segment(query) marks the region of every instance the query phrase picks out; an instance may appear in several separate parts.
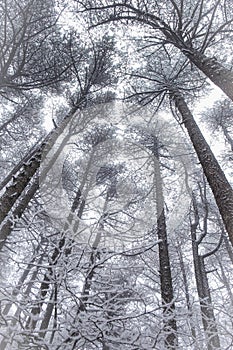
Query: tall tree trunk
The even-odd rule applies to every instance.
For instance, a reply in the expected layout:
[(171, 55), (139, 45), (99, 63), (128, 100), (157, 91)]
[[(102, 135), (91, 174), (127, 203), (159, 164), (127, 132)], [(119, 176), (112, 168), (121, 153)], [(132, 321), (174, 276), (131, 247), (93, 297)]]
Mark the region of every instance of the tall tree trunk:
[(186, 57), (188, 57), (191, 62), (197, 67), (218, 87), (233, 101), (233, 72), (226, 68), (215, 59), (217, 58), (208, 57), (202, 53), (198, 51), (187, 48), (186, 50), (185, 45), (183, 47), (179, 47)]
[(211, 296), (206, 269), (205, 270), (204, 258), (199, 255), (198, 258), (198, 270), (196, 273), (200, 274), (201, 284), (197, 287), (200, 300), (200, 304), (201, 308), (202, 318), (204, 329), (207, 335), (208, 343), (208, 350), (221, 349), (215, 317), (213, 309), (212, 301)]
[[(71, 111), (63, 120), (57, 129), (52, 130), (38, 148), (33, 152), (33, 156), (25, 163), (21, 166), (19, 172), (13, 179), (13, 183), (8, 186), (3, 194), (0, 199), (0, 222), (1, 224), (11, 210), (13, 206), (35, 174), (40, 166), (41, 162), (42, 155), (45, 156), (47, 155), (55, 143), (57, 139), (64, 130), (65, 128), (72, 119), (78, 109), (78, 105), (71, 110)], [(52, 161), (54, 162), (59, 154), (56, 154)], [(83, 99), (85, 97), (81, 97), (80, 104)], [(46, 176), (46, 170), (43, 175)]]
[(17, 220), (21, 218), (24, 212), (32, 198), (33, 198), (39, 187), (39, 181), (37, 177), (34, 182), (23, 196), (23, 198), (17, 204), (12, 213), (11, 218), (10, 218), (4, 222), (0, 230), (0, 252), (4, 246), (7, 239), (13, 229), (14, 225), (14, 220)]
[(221, 215), (232, 245), (233, 245), (233, 190), (219, 164), (199, 128), (181, 93), (177, 91), (171, 91), (171, 95), (180, 114), (182, 119), (182, 122), (185, 126), (188, 132), (190, 138), (202, 167), (210, 187), (212, 191), (216, 201), (217, 206)]
[(166, 336), (165, 343), (167, 349), (177, 349), (177, 328), (175, 316), (175, 306), (173, 289), (169, 255), (166, 228), (166, 223), (165, 218), (164, 209), (163, 209), (157, 220), (157, 231), (158, 239), (160, 240), (159, 245), (159, 256), (160, 274), (161, 294), (163, 307), (164, 319), (165, 327), (164, 328)]
[[(86, 308), (89, 298), (94, 277), (95, 277), (96, 273), (96, 264), (99, 259), (99, 254), (97, 253), (97, 249), (100, 243), (103, 227), (104, 229), (103, 218), (105, 217), (109, 199), (108, 191), (107, 193), (103, 209), (103, 213), (101, 218), (100, 218), (95, 239), (92, 246), (92, 250), (90, 255), (90, 259), (88, 265), (88, 269), (82, 289), (81, 295), (79, 299), (79, 305), (75, 318), (77, 320), (80, 313), (82, 312), (86, 312)], [(70, 337), (66, 339), (65, 343), (72, 342), (72, 338), (74, 337), (77, 339), (75, 339), (73, 344), (72, 349), (73, 350), (75, 349), (78, 342), (77, 336), (78, 336), (80, 331), (76, 330), (72, 332), (71, 331)]]
[(18, 171), (22, 168), (24, 164), (28, 162), (37, 152), (38, 151), (39, 143), (42, 140), (39, 140), (36, 145), (31, 148), (28, 152), (15, 166), (10, 172), (4, 179), (0, 184), (0, 192), (12, 179), (12, 177), (16, 175)]
[(202, 320), (204, 331), (205, 331), (208, 350), (221, 349), (220, 344), (213, 308), (210, 291), (207, 274), (205, 267), (204, 261), (204, 257), (200, 255), (198, 250), (199, 244), (196, 231), (199, 224), (199, 216), (195, 198), (193, 195), (194, 218), (195, 217), (194, 221), (191, 225), (191, 231), (192, 247), (194, 267), (195, 276), (201, 311)]
[[(87, 180), (88, 175), (92, 166), (96, 150), (97, 149), (93, 148), (90, 153), (90, 154), (81, 183), (72, 204), (71, 211), (64, 226), (64, 231), (59, 241), (58, 246), (54, 250), (52, 255), (51, 262), (48, 268), (48, 272), (51, 277), (53, 273), (53, 268), (57, 263), (59, 258), (64, 254), (63, 250), (67, 240), (66, 233), (70, 228), (72, 223), (73, 225), (72, 232), (78, 232), (79, 220), (75, 220), (75, 213), (78, 208), (77, 216), (80, 220), (85, 207), (85, 199), (89, 190), (90, 185)], [(54, 304), (48, 303), (41, 325), (40, 330), (41, 330), (40, 334), (43, 338), (46, 334), (46, 331), (42, 331), (48, 326), (54, 309)], [(45, 273), (44, 280), (41, 285), (41, 289), (43, 286), (43, 294), (41, 293), (44, 301), (49, 291), (50, 284), (47, 279), (49, 277)], [(32, 315), (36, 315), (38, 316), (41, 312), (43, 303), (41, 303), (32, 309)], [(27, 322), (27, 326), (34, 330), (37, 324), (37, 321), (32, 321), (30, 316)], [(65, 252), (66, 256), (70, 254), (71, 249), (68, 247)], [(87, 187), (84, 195), (83, 193), (85, 185)], [(50, 297), (53, 298), (53, 290)], [(94, 244), (98, 245), (96, 239)], [(88, 281), (92, 279), (92, 276)], [(92, 180), (89, 182), (92, 183)]]
[(43, 319), (41, 323), (39, 334), (40, 337), (43, 338), (44, 338), (47, 332), (48, 327), (52, 316), (55, 305), (55, 286), (53, 286), (53, 290), (52, 291), (47, 305), (46, 310), (44, 314)]
[(156, 198), (157, 216), (157, 227), (156, 229), (159, 242), (159, 254), (160, 276), (161, 295), (163, 308), (164, 320), (165, 344), (167, 349), (176, 349), (178, 346), (177, 331), (177, 327), (175, 315), (175, 301), (174, 297), (172, 279), (169, 254), (168, 247), (167, 235), (166, 222), (164, 208), (163, 187), (160, 167), (159, 162), (158, 142), (156, 138), (154, 138), (154, 146), (153, 153), (155, 157), (154, 165), (155, 165)]
[(225, 125), (223, 124), (220, 125), (223, 131), (225, 137), (227, 141), (231, 148), (232, 153), (233, 151), (233, 140), (228, 131)]
[(188, 280), (186, 271), (183, 257), (181, 247), (179, 246), (178, 245), (177, 249), (181, 271), (182, 274), (184, 287), (187, 309), (189, 313), (190, 327), (192, 339), (190, 345), (194, 347), (194, 350), (196, 350), (200, 349), (198, 342), (195, 326), (193, 319), (193, 310), (190, 298), (190, 294), (189, 289)]

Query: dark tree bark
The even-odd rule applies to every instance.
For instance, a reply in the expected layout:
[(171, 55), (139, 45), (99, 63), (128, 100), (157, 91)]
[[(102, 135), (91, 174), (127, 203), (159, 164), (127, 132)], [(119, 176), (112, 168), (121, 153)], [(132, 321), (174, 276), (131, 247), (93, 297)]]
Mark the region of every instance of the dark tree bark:
[[(19, 172), (17, 175), (13, 175), (13, 183), (8, 186), (5, 191), (0, 200), (0, 223), (3, 222), (0, 232), (0, 250), (2, 249), (8, 236), (12, 230), (12, 220), (9, 219), (4, 222), (10, 212), (12, 208), (20, 197), (27, 186), (32, 180), (38, 169), (41, 163), (41, 157), (44, 156), (48, 153), (55, 142), (73, 116), (71, 112), (63, 121), (60, 126), (59, 130), (53, 130), (36, 150), (32, 150), (32, 155), (28, 162), (22, 164), (22, 162), (18, 163), (22, 166), (15, 166)], [(39, 187), (39, 178), (36, 178), (33, 184), (29, 187), (28, 191), (19, 202), (13, 210), (13, 218), (21, 218), (28, 204), (35, 194)], [(40, 182), (45, 177), (50, 168), (56, 160), (63, 148), (63, 144), (62, 144), (48, 165), (43, 171), (40, 177)], [(7, 179), (9, 182), (9, 175)]]
[(13, 176), (17, 176), (16, 175), (20, 170), (23, 166), (25, 164), (36, 154), (38, 147), (38, 145), (37, 145), (33, 147), (32, 148), (24, 157), (23, 157), (21, 161), (17, 162), (19, 163), (15, 165), (15, 166), (3, 180), (0, 184), (0, 191), (11, 181)]
[(54, 285), (47, 305), (46, 310), (44, 314), (43, 319), (40, 326), (39, 336), (42, 338), (44, 338), (47, 332), (50, 321), (55, 307), (55, 291), (56, 287)]
[(19, 202), (14, 209), (12, 213), (12, 217), (7, 220), (3, 224), (0, 231), (0, 249), (1, 251), (5, 244), (7, 239), (11, 232), (14, 226), (14, 224), (13, 219), (17, 220), (21, 218), (25, 210), (28, 206), (29, 203), (34, 196), (39, 187), (39, 182), (38, 178), (37, 178), (27, 191)]
[(187, 129), (190, 138), (199, 160), (201, 164), (207, 180), (215, 198), (217, 205), (230, 239), (232, 246), (233, 244), (233, 190), (219, 164), (195, 121), (193, 116), (184, 99), (181, 93), (177, 91), (171, 91), (171, 97), (174, 101), (177, 108), (181, 116), (181, 121)]
[(157, 227), (154, 229), (156, 230), (159, 242), (159, 257), (160, 275), (161, 295), (163, 308), (164, 320), (165, 344), (167, 349), (176, 349), (178, 346), (177, 331), (177, 327), (175, 315), (175, 300), (174, 296), (172, 278), (167, 236), (166, 221), (164, 208), (163, 187), (160, 167), (159, 160), (159, 153), (158, 149), (159, 145), (156, 137), (153, 137), (154, 144), (153, 151), (152, 151), (155, 158), (155, 171), (156, 193), (157, 221)]
[(157, 212), (156, 215), (156, 225), (154, 225), (153, 230), (158, 239), (159, 255), (160, 291), (161, 289), (161, 295), (164, 321), (165, 345), (166, 349), (177, 349), (178, 345), (177, 326), (175, 312), (175, 300), (173, 288), (170, 259), (168, 246), (168, 242), (165, 213), (164, 206), (163, 185), (160, 166), (160, 157), (159, 150), (161, 145), (158, 139), (154, 134), (150, 134), (137, 126), (135, 129), (139, 137), (139, 142), (152, 153), (154, 166), (155, 193), (156, 207)]
[(67, 116), (57, 129), (53, 130), (45, 139), (35, 152), (33, 152), (33, 156), (25, 163), (23, 163), (20, 167), (19, 172), (13, 179), (13, 183), (8, 186), (3, 194), (0, 199), (0, 223), (4, 221), (8, 214), (11, 210), (13, 206), (35, 174), (40, 166), (41, 160), (42, 155), (46, 155), (50, 150), (56, 141), (57, 139), (73, 116), (78, 107), (77, 107)]
[(166, 335), (165, 344), (167, 349), (176, 349), (178, 345), (177, 344), (177, 327), (175, 317), (175, 306), (173, 288), (172, 283), (172, 279), (170, 265), (170, 259), (169, 257), (168, 246), (166, 228), (165, 214), (163, 209), (157, 220), (157, 231), (158, 239), (160, 240), (159, 245), (159, 260), (160, 272), (161, 294), (163, 307), (164, 319), (165, 326), (164, 329)]
[(180, 47), (180, 48), (187, 58), (198, 68), (217, 86), (233, 101), (233, 72), (226, 68), (214, 58), (208, 57), (202, 53), (198, 51), (191, 49), (186, 49), (184, 45)]

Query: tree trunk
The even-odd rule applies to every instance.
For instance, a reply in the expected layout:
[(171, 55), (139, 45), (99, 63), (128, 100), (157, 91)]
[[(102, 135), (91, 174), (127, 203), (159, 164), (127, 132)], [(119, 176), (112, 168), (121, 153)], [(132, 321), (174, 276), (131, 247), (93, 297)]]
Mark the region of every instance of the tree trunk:
[(50, 133), (48, 135), (35, 152), (33, 152), (33, 156), (25, 163), (20, 167), (20, 170), (17, 176), (13, 177), (13, 183), (7, 187), (5, 191), (0, 199), (0, 223), (2, 223), (21, 194), (37, 171), (41, 163), (41, 157), (47, 155), (58, 138), (74, 115), (78, 108), (79, 107), (74, 107), (71, 111), (64, 119), (58, 128), (54, 130)]
[(0, 252), (4, 246), (6, 241), (12, 230), (14, 226), (14, 219), (16, 220), (21, 218), (24, 212), (32, 198), (33, 198), (39, 187), (39, 182), (38, 177), (30, 187), (26, 194), (24, 194), (23, 198), (22, 198), (13, 211), (12, 216), (12, 218), (10, 218), (5, 222), (3, 224), (0, 231)]
[(202, 317), (203, 326), (207, 336), (208, 342), (208, 350), (221, 349), (220, 342), (218, 334), (218, 330), (216, 324), (210, 291), (207, 274), (204, 263), (204, 259), (202, 256), (198, 256), (198, 269), (197, 273), (200, 274), (201, 280), (201, 286), (198, 286), (198, 291), (200, 302)]
[(39, 145), (38, 147), (39, 141), (38, 142), (35, 146), (31, 148), (27, 154), (23, 157), (21, 161), (17, 162), (19, 163), (15, 165), (15, 166), (5, 178), (0, 184), (0, 191), (11, 181), (12, 177), (16, 175), (18, 171), (22, 168), (23, 164), (27, 163), (33, 156), (37, 153)]
[(218, 87), (233, 101), (233, 72), (227, 69), (222, 65), (214, 58), (208, 57), (202, 53), (198, 51), (191, 49), (186, 49), (181, 47), (180, 49), (191, 62), (197, 67)]
[[(83, 192), (87, 179), (87, 175), (89, 172), (92, 165), (95, 152), (94, 148), (91, 152), (83, 177), (83, 179), (77, 192), (72, 204), (71, 211), (64, 226), (64, 231), (58, 243), (58, 246), (54, 248), (51, 259), (48, 269), (48, 273), (51, 277), (53, 273), (53, 268), (57, 263), (61, 255), (63, 250), (66, 243), (66, 233), (72, 223), (74, 219), (74, 214), (78, 208), (77, 216), (80, 220), (85, 207), (85, 200), (87, 193), (83, 198)], [(31, 313), (38, 316), (41, 313), (43, 301), (46, 297), (49, 291), (50, 284), (50, 277), (46, 274), (45, 275), (40, 290), (42, 302), (38, 305), (32, 308)], [(45, 313), (43, 317), (40, 329), (40, 336), (44, 337), (46, 335), (45, 328), (49, 323), (54, 309), (54, 304), (48, 303)], [(31, 320), (31, 317), (29, 317), (27, 323), (27, 327), (33, 330), (35, 329), (37, 324), (38, 320)], [(74, 222), (73, 232), (75, 233), (78, 229), (79, 221)], [(65, 254), (68, 256), (70, 252), (70, 248), (67, 248)], [(53, 291), (51, 293), (50, 299), (53, 295)], [(88, 188), (86, 192), (88, 192)]]
[(189, 313), (190, 327), (191, 332), (192, 340), (190, 345), (194, 347), (194, 350), (198, 350), (200, 348), (198, 342), (195, 326), (193, 320), (193, 310), (192, 305), (190, 299), (190, 295), (188, 281), (187, 275), (183, 258), (182, 251), (180, 246), (177, 247), (177, 248), (179, 259), (180, 266), (183, 279), (185, 294), (186, 303), (187, 307)]
[(178, 345), (177, 332), (177, 326), (175, 316), (175, 306), (173, 288), (169, 254), (168, 247), (167, 234), (165, 214), (164, 210), (163, 187), (159, 162), (158, 142), (156, 138), (154, 138), (154, 146), (153, 153), (155, 157), (155, 162), (154, 160), (155, 168), (156, 196), (157, 218), (157, 234), (159, 242), (159, 254), (160, 276), (161, 295), (163, 308), (164, 320), (165, 344), (167, 349), (176, 349)]
[(177, 327), (175, 317), (175, 308), (174, 297), (171, 272), (167, 238), (165, 216), (163, 208), (162, 212), (157, 220), (157, 231), (158, 239), (162, 241), (159, 244), (159, 256), (160, 274), (161, 294), (163, 307), (164, 319), (165, 327), (164, 328), (166, 335), (165, 342), (167, 349), (177, 349)]
[(199, 298), (201, 311), (202, 320), (204, 331), (205, 331), (208, 350), (221, 349), (220, 344), (216, 322), (214, 314), (213, 309), (210, 291), (207, 274), (204, 263), (204, 258), (199, 254), (198, 249), (199, 243), (198, 243), (196, 231), (199, 224), (199, 220), (197, 208), (194, 196), (193, 198), (193, 202), (195, 217), (195, 221), (191, 225), (191, 230), (192, 248), (193, 256), (194, 268), (197, 290)]
[(44, 338), (47, 332), (48, 327), (52, 316), (55, 305), (55, 287), (54, 285), (54, 289), (51, 293), (50, 298), (47, 305), (46, 310), (44, 314), (43, 319), (41, 323), (39, 334), (40, 337), (43, 338)]
[[(48, 269), (49, 276), (52, 276), (53, 272), (53, 268), (57, 263), (62, 253), (62, 251), (67, 241), (66, 236), (67, 231), (70, 229), (71, 225), (74, 221), (72, 232), (73, 233), (77, 232), (79, 224), (79, 220), (75, 221), (75, 213), (78, 208), (77, 216), (80, 220), (85, 207), (85, 199), (87, 195), (89, 188), (87, 182), (87, 177), (92, 165), (95, 153), (95, 149), (92, 149), (90, 153), (89, 159), (79, 188), (76, 193), (75, 197), (72, 204), (71, 211), (64, 226), (64, 231), (58, 243), (58, 246), (54, 248), (51, 259)], [(41, 325), (40, 331), (46, 328), (50, 321), (54, 308), (54, 304), (48, 303)], [(43, 286), (43, 301), (48, 294), (50, 285), (47, 281), (48, 276), (46, 274), (40, 288)], [(33, 307), (31, 313), (34, 315), (40, 315), (42, 307), (42, 302), (40, 305)], [(38, 323), (34, 321), (30, 328), (34, 330), (37, 324)], [(71, 249), (69, 247), (65, 252), (66, 257), (70, 253)], [(86, 184), (87, 185), (87, 189), (84, 197), (83, 195), (83, 191)], [(46, 334), (46, 332), (40, 332), (40, 335), (44, 337)], [(29, 326), (31, 317), (28, 318), (27, 324), (29, 328)]]
[(231, 148), (232, 153), (233, 151), (233, 140), (224, 124), (222, 124), (220, 125), (223, 131), (225, 137), (227, 141)]
[(230, 239), (232, 246), (233, 244), (233, 190), (219, 164), (195, 121), (193, 116), (180, 92), (176, 91), (171, 91), (171, 95), (174, 100), (176, 106), (182, 118), (182, 122), (185, 126), (188, 132), (190, 138), (202, 167), (210, 187), (212, 191), (216, 201), (217, 205)]

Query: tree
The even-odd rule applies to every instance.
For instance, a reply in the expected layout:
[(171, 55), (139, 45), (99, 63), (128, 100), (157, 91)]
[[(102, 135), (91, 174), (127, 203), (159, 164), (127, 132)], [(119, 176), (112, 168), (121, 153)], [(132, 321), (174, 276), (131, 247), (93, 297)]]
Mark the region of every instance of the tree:
[(205, 259), (210, 256), (214, 254), (218, 250), (220, 246), (222, 241), (222, 236), (220, 239), (218, 244), (213, 250), (208, 252), (204, 254), (200, 254), (199, 247), (205, 237), (208, 233), (208, 208), (207, 199), (205, 195), (205, 188), (204, 191), (204, 203), (203, 203), (205, 212), (204, 221), (204, 229), (202, 233), (197, 237), (197, 231), (199, 224), (200, 217), (197, 203), (194, 193), (193, 198), (194, 220), (191, 224), (191, 232), (192, 244), (194, 267), (195, 271), (195, 275), (197, 286), (198, 295), (200, 299), (200, 304), (202, 315), (202, 320), (204, 329), (206, 333), (207, 339), (207, 346), (209, 350), (221, 348), (218, 333), (215, 317), (214, 315), (212, 301), (205, 263)]
[[(124, 23), (128, 21), (137, 22), (143, 26), (147, 26), (152, 29), (150, 36), (152, 40), (151, 46), (156, 45), (166, 46), (171, 44), (178, 49), (216, 85), (233, 101), (233, 97), (232, 72), (226, 68), (214, 57), (210, 57), (206, 56), (205, 52), (208, 48), (213, 46), (215, 41), (221, 41), (223, 33), (231, 33), (233, 17), (228, 12), (229, 3), (225, 2), (223, 7), (218, 0), (209, 2), (205, 1), (186, 2), (173, 0), (169, 4), (161, 5), (158, 3), (152, 4), (148, 1), (136, 4), (130, 1), (119, 3), (108, 1), (104, 4), (96, 2), (77, 2), (81, 4), (81, 10), (97, 13), (95, 22), (91, 21), (91, 26), (109, 23), (113, 21), (120, 21)], [(157, 33), (162, 33), (158, 38)], [(194, 22), (189, 20), (194, 18)], [(215, 16), (217, 12), (219, 16)]]
[[(153, 57), (144, 71), (132, 73), (132, 77), (140, 81), (141, 79), (148, 83), (148, 86), (142, 88), (142, 90), (133, 88), (133, 92), (130, 98), (137, 98), (143, 104), (151, 103), (157, 98), (159, 98), (159, 108), (164, 100), (167, 94), (170, 100), (170, 107), (174, 105), (179, 114), (178, 120), (180, 125), (184, 125), (188, 132), (189, 137), (195, 150), (212, 191), (230, 239), (233, 245), (233, 234), (232, 230), (233, 224), (233, 215), (232, 211), (233, 197), (233, 191), (231, 186), (217, 160), (205, 139), (188, 106), (183, 95), (183, 90), (192, 91), (192, 86), (190, 81), (186, 79), (186, 62), (182, 60), (175, 60), (173, 67), (172, 65), (174, 56), (168, 51), (165, 55), (157, 56), (158, 63), (154, 63), (154, 67), (152, 69)], [(166, 63), (170, 65), (169, 70), (165, 68)]]
[[(21, 195), (26, 186), (27, 186), (37, 171), (41, 163), (41, 158), (43, 154), (44, 158), (65, 128), (73, 119), (76, 122), (78, 115), (77, 111), (79, 111), (82, 105), (86, 103), (89, 94), (95, 86), (98, 88), (100, 85), (102, 88), (109, 76), (109, 55), (112, 47), (107, 47), (104, 43), (104, 47), (99, 46), (96, 52), (94, 48), (94, 57), (91, 56), (91, 52), (89, 50), (89, 69), (86, 67), (82, 82), (80, 76), (77, 76), (79, 87), (80, 89), (76, 97), (76, 100), (73, 107), (60, 124), (58, 128), (50, 132), (38, 147), (33, 151), (30, 159), (19, 168), (19, 166), (14, 170), (13, 181), (6, 189), (1, 198), (0, 203), (0, 222), (4, 221), (14, 204)], [(59, 150), (52, 160), (54, 163), (59, 154)], [(83, 120), (79, 120), (81, 129), (85, 126), (82, 124)], [(48, 168), (43, 175), (44, 177)], [(10, 175), (6, 178), (10, 179)], [(105, 74), (105, 81), (103, 76)], [(6, 181), (4, 183), (6, 186)]]
[(63, 52), (65, 48), (65, 42), (60, 41), (61, 36), (58, 29), (59, 14), (55, 9), (55, 2), (26, 0), (19, 4), (18, 1), (10, 1), (1, 1), (1, 15), (0, 19), (1, 23), (1, 50), (0, 55), (1, 59), (0, 64), (0, 93), (2, 97), (9, 99), (23, 91), (52, 85), (54, 86), (64, 78), (69, 65)]
[(231, 135), (232, 133), (231, 117), (233, 111), (232, 106), (230, 101), (225, 99), (224, 101), (219, 101), (214, 104), (213, 108), (212, 108), (208, 111), (205, 112), (203, 116), (204, 121), (210, 126), (214, 133), (215, 132), (222, 132), (225, 138), (225, 141), (229, 144), (231, 152), (232, 150), (233, 152), (233, 139)]
[[(232, 98), (231, 59), (228, 49), (232, 28), (232, 11), (229, 0), (191, 1), (176, 0), (155, 2), (143, 1), (76, 1), (72, 2), (24, 0), (20, 2), (3, 0), (0, 4), (5, 13), (0, 13), (2, 54), (0, 61), (0, 74), (5, 74), (0, 84), (2, 107), (0, 111), (1, 163), (0, 206), (1, 231), (0, 254), (0, 348), (7, 350), (16, 349), (87, 350), (142, 350), (183, 348), (190, 350), (230, 348), (232, 344), (232, 284), (230, 279), (233, 258), (232, 205), (233, 199), (226, 159), (216, 160), (201, 129), (203, 120), (210, 120), (211, 128), (219, 128), (219, 140), (231, 143), (230, 103), (224, 101), (208, 118), (205, 113), (197, 123), (194, 103), (208, 93), (208, 76)], [(43, 120), (44, 116), (53, 122), (53, 130), (47, 134)], [(119, 102), (124, 94), (126, 102)], [(52, 100), (53, 110), (48, 107)]]
[(157, 137), (153, 134), (147, 134), (146, 131), (138, 130), (139, 136), (139, 143), (140, 143), (150, 150), (154, 158), (154, 172), (155, 184), (156, 216), (156, 225), (153, 226), (153, 232), (157, 235), (159, 243), (159, 268), (160, 280), (161, 296), (163, 308), (164, 319), (165, 347), (168, 349), (174, 349), (178, 346), (177, 331), (177, 326), (175, 316), (175, 299), (173, 289), (170, 260), (168, 246), (168, 239), (167, 234), (165, 213), (164, 204), (163, 185), (159, 161), (160, 161), (159, 149), (162, 147)]
[(179, 92), (171, 93), (177, 108), (182, 117), (182, 121), (187, 129), (191, 140), (195, 149), (200, 162), (209, 184), (213, 193), (231, 242), (233, 244), (232, 220), (233, 216), (232, 214), (233, 192), (232, 188), (227, 179), (224, 173), (218, 163), (209, 146), (205, 140), (193, 117), (191, 112), (188, 107), (183, 97)]

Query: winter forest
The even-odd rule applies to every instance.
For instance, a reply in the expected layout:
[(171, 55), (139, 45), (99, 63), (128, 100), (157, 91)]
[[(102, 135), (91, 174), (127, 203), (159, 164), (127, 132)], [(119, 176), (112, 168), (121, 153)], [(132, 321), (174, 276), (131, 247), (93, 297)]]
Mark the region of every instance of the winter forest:
[(233, 350), (233, 208), (232, 169), (233, 151), (233, 13), (232, 0), (70, 0), (0, 0), (0, 277), (0, 350), (209, 350)]

